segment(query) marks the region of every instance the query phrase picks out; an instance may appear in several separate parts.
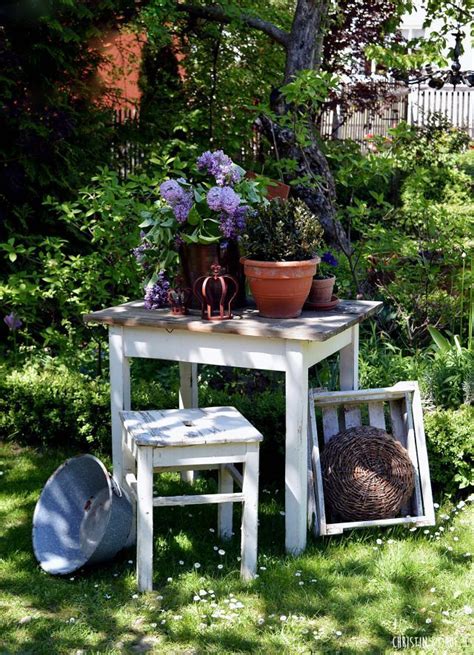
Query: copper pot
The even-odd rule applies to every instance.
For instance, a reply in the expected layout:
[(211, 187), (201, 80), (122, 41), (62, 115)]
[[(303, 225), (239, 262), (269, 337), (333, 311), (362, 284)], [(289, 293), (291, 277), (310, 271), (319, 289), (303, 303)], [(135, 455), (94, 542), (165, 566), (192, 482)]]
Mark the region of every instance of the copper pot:
[[(237, 281), (238, 291), (233, 303), (233, 308), (240, 308), (246, 306), (245, 285), (245, 278), (243, 268), (240, 262), (240, 256), (238, 244), (234, 241), (212, 244), (183, 244), (179, 252), (182, 274), (185, 280), (185, 285), (193, 289), (198, 278), (209, 275), (212, 265), (217, 262), (223, 269)], [(195, 297), (193, 297), (190, 306), (195, 309), (201, 309), (200, 305)]]

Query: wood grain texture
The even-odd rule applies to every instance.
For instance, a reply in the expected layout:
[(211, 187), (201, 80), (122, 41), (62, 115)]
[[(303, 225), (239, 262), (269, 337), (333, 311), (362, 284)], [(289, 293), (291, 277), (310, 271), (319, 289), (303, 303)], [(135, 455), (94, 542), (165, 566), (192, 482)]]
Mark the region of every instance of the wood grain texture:
[(260, 317), (256, 309), (247, 309), (240, 312), (232, 320), (216, 321), (211, 322), (202, 320), (198, 315), (179, 317), (173, 316), (168, 309), (150, 310), (145, 309), (142, 301), (135, 301), (83, 315), (85, 324), (96, 323), (112, 326), (143, 327), (154, 327), (169, 330), (184, 330), (192, 332), (224, 334), (237, 334), (246, 336), (318, 341), (324, 341), (352, 326), (357, 324), (381, 309), (382, 302), (346, 300), (341, 302), (335, 309), (327, 311), (305, 311), (300, 317), (293, 319), (269, 319)]
[(124, 427), (138, 446), (152, 446), (156, 448), (163, 448), (169, 446), (194, 446), (210, 444), (242, 443), (260, 441), (264, 438), (234, 407), (214, 407), (214, 408), (143, 411), (125, 411), (120, 413)]

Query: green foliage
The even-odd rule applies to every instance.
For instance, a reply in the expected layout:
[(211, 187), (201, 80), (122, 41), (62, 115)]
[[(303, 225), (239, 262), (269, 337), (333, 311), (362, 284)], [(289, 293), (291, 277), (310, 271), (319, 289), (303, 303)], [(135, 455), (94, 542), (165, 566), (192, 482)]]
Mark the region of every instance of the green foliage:
[[(246, 28), (239, 19), (241, 11), (271, 20), (283, 27), (290, 27), (291, 16), (285, 3), (278, 0), (263, 4), (255, 11), (255, 3), (248, 1), (238, 3), (226, 2), (219, 3), (230, 18), (229, 24), (223, 25), (211, 21), (190, 19), (185, 12), (176, 11), (176, 3), (165, 0), (153, 0), (143, 8), (140, 17), (140, 26), (145, 25), (150, 41), (142, 76), (143, 100), (146, 120), (157, 125), (158, 132), (166, 139), (173, 134), (198, 145), (200, 151), (213, 145), (223, 149), (232, 156), (251, 156), (250, 137), (255, 116), (249, 109), (268, 97), (272, 86), (279, 83), (284, 66), (284, 50), (260, 31)], [(178, 68), (177, 53), (185, 57), (185, 76), (177, 82), (176, 75)]]
[(273, 200), (266, 206), (248, 218), (245, 233), (242, 238), (242, 244), (247, 256), (252, 259), (263, 261), (298, 261), (313, 258), (322, 240), (322, 229), (316, 218), (303, 202), (298, 200), (290, 200), (286, 202)]
[(456, 408), (464, 402), (469, 403), (474, 403), (474, 350), (469, 350), (461, 345), (459, 338), (456, 334), (450, 340), (434, 328), (429, 326), (429, 332), (434, 342), (433, 349), (433, 355), (426, 372), (425, 383), (427, 387), (427, 393), (436, 406), (446, 408)]
[(430, 412), (425, 412), (424, 419), (429, 454), (430, 468), (432, 481), (446, 493), (452, 493), (474, 484), (473, 472), (474, 468), (473, 454), (474, 450), (474, 435), (473, 431), (474, 419), (474, 407), (466, 405), (454, 410), (440, 409)]
[[(3, 364), (0, 369), (0, 439), (13, 440), (21, 444), (80, 449), (97, 449), (106, 452), (110, 451), (110, 390), (108, 380), (99, 377), (95, 378), (72, 368), (57, 358), (33, 358), (23, 369), (10, 369)], [(143, 409), (169, 408), (177, 405), (177, 392), (168, 390), (158, 381), (137, 379), (133, 386), (133, 403)]]
[(129, 299), (140, 295), (140, 272), (132, 253), (139, 240), (138, 216), (153, 209), (153, 192), (155, 181), (144, 175), (120, 182), (116, 174), (104, 168), (88, 185), (79, 191), (77, 200), (63, 203), (48, 198), (47, 205), (60, 223), (65, 237), (15, 237), (0, 246), (5, 256), (14, 262), (14, 269), (0, 285), (0, 300), (6, 310), (15, 312), (23, 321), (22, 337), (27, 342), (45, 343), (61, 349), (65, 338), (75, 345), (84, 333), (81, 317), (83, 313)]
[(466, 314), (469, 309), (466, 294), (472, 281), (472, 273), (465, 268), (472, 248), (473, 209), (472, 180), (469, 176), (468, 158), (462, 153), (467, 143), (467, 134), (450, 126), (440, 117), (435, 115), (423, 129), (401, 124), (391, 132), (390, 138), (374, 138), (372, 151), (364, 155), (355, 144), (334, 142), (327, 145), (327, 155), (335, 174), (339, 206), (338, 216), (352, 240), (353, 252), (346, 253), (351, 276), (344, 279), (344, 266), (338, 274), (341, 283), (353, 285), (353, 292), (381, 297), (387, 304), (385, 329), (403, 345), (414, 348), (427, 342), (427, 325), (433, 325), (456, 332), (464, 327), (463, 339), (468, 325)]
[(0, 438), (33, 445), (70, 447), (74, 448), (92, 446), (98, 447), (105, 446), (110, 439), (108, 383), (99, 379), (93, 380), (77, 372), (70, 371), (65, 365), (42, 362), (28, 364), (21, 370), (9, 370), (3, 365), (1, 369), (0, 386)]
[(361, 334), (359, 366), (360, 388), (374, 388), (391, 386), (400, 381), (420, 379), (426, 366), (426, 362), (421, 353), (406, 355), (393, 342), (387, 334), (377, 330), (375, 323), (372, 323), (370, 329), (366, 327)]

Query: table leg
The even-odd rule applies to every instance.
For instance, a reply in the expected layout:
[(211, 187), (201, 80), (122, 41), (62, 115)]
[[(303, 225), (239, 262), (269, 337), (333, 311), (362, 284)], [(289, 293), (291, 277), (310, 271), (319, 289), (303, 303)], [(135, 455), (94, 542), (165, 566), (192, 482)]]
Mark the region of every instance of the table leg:
[(197, 373), (197, 364), (185, 362), (179, 362), (180, 381), (179, 400), (179, 408), (193, 408), (198, 407), (198, 396)]
[[(233, 516), (233, 503), (220, 503), (218, 506), (218, 536), (221, 538), (226, 540), (232, 538)], [(218, 473), (218, 493), (233, 493), (233, 479), (225, 465), (221, 464)]]
[(123, 329), (119, 327), (109, 327), (109, 361), (111, 396), (112, 445), (113, 473), (115, 479), (121, 486), (123, 483), (124, 461), (124, 454), (122, 448), (122, 425), (119, 414), (121, 410), (129, 410), (131, 406), (130, 395), (130, 374), (129, 361), (124, 354), (124, 344)]
[[(180, 381), (179, 398), (179, 408), (194, 408), (198, 407), (198, 396), (197, 373), (197, 364), (186, 362), (179, 362)], [(194, 479), (194, 475), (193, 471), (183, 471), (181, 474), (181, 479), (191, 484)]]
[(340, 350), (340, 360), (339, 364), (340, 370), (340, 390), (358, 390), (358, 365), (359, 343), (359, 325), (357, 324), (351, 328), (351, 343)]
[(298, 554), (306, 548), (307, 529), (307, 431), (308, 409), (308, 368), (303, 344), (296, 341), (288, 341), (286, 348), (286, 360), (287, 364), (285, 380), (286, 390), (286, 426), (285, 469), (285, 541), (287, 553)]

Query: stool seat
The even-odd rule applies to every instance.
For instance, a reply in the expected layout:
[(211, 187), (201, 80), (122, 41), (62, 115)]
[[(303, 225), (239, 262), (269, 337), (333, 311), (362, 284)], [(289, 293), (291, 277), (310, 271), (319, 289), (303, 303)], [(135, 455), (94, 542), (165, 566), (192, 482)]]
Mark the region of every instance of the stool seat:
[(124, 427), (133, 439), (136, 445), (143, 446), (151, 446), (156, 448), (172, 446), (182, 446), (247, 442), (261, 441), (264, 437), (233, 407), (209, 407), (211, 408), (158, 410), (152, 411), (122, 411), (121, 416)]
[[(212, 407), (196, 409), (177, 409), (149, 411), (121, 411), (120, 415), (123, 425), (122, 451), (124, 456), (124, 475), (120, 482), (134, 504), (137, 520), (137, 575), (139, 591), (152, 590), (153, 556), (153, 507), (159, 507), (204, 504), (212, 503), (218, 505), (218, 535), (225, 539), (232, 537), (232, 512), (233, 502), (243, 503), (241, 531), (241, 577), (247, 580), (255, 576), (257, 556), (259, 447), (262, 436), (234, 407)], [(218, 493), (172, 496), (153, 496), (153, 472), (191, 471), (201, 469), (218, 469)], [(234, 492), (234, 482), (241, 488), (241, 492)], [(236, 466), (242, 465), (242, 474)]]

